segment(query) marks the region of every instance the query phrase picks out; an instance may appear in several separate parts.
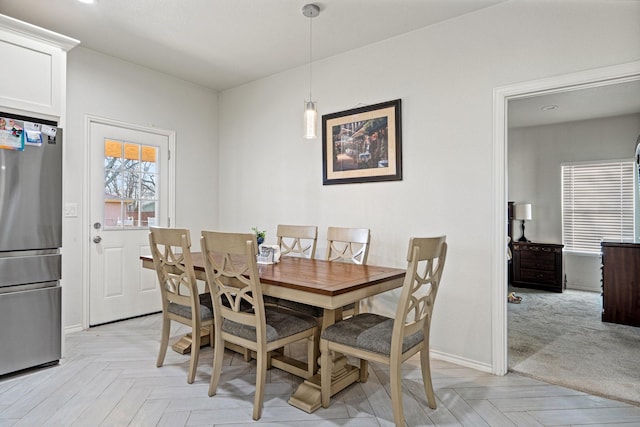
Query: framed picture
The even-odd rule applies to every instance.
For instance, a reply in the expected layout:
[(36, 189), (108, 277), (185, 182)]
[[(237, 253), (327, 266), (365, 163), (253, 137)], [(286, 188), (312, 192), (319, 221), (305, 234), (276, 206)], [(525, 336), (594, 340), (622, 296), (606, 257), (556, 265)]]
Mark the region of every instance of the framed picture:
[(401, 123), (401, 99), (395, 100), (322, 116), (323, 172), (323, 185), (402, 180)]

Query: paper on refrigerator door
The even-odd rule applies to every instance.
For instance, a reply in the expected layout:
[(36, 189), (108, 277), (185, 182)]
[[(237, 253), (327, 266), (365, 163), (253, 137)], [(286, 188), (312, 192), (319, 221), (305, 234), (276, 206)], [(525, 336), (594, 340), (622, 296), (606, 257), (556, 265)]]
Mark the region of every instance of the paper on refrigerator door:
[(20, 151), (24, 150), (24, 139), (22, 122), (17, 120), (3, 117), (0, 117), (0, 149), (18, 150)]

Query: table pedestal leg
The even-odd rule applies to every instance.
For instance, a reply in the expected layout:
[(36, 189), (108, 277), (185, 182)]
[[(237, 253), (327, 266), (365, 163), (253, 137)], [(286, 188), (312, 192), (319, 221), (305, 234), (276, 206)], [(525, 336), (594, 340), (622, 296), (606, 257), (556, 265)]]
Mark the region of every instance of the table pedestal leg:
[[(326, 367), (321, 366), (317, 374), (303, 382), (294, 393), (288, 401), (291, 405), (310, 413), (318, 409), (321, 405), (321, 381), (320, 370)], [(348, 363), (348, 359), (343, 354), (336, 352), (332, 352), (332, 369), (330, 395), (334, 395), (348, 386), (360, 380), (360, 369)], [(333, 310), (325, 308), (322, 323), (322, 330), (342, 319), (342, 308), (334, 309)]]
[[(288, 401), (291, 405), (310, 413), (318, 409), (321, 405), (321, 391), (320, 370), (317, 374), (303, 382), (294, 393)], [(340, 354), (335, 354), (333, 364), (331, 387), (331, 394), (332, 396), (353, 383), (359, 381), (360, 377), (359, 368), (349, 364), (347, 358)], [(319, 369), (323, 369), (322, 365)]]
[[(312, 377), (305, 380), (297, 389), (289, 399), (289, 404), (294, 406), (299, 409), (311, 413), (320, 407), (322, 403), (322, 399), (320, 383), (320, 370), (325, 368), (321, 366), (317, 373)], [(360, 369), (350, 364), (346, 356), (336, 352), (333, 356), (333, 369), (331, 373), (331, 397), (346, 387), (360, 380)]]
[[(172, 345), (172, 349), (176, 352), (180, 354), (187, 354), (191, 353), (192, 337), (191, 333), (187, 333), (186, 335), (180, 338), (177, 342)], [(209, 329), (204, 327), (200, 329), (200, 333), (201, 347), (209, 344)]]

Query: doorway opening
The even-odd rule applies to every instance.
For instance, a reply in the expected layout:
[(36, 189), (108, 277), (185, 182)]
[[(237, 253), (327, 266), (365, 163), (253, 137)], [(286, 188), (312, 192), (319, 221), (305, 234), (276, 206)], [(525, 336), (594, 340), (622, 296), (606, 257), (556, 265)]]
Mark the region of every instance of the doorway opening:
[(640, 61), (626, 64), (598, 69), (501, 87), (494, 89), (494, 147), (493, 190), (494, 210), (493, 221), (494, 239), (493, 243), (492, 294), (492, 370), (494, 374), (503, 375), (508, 372), (507, 301), (508, 288), (507, 257), (507, 247), (505, 243), (507, 238), (507, 207), (508, 195), (507, 191), (508, 171), (508, 102), (514, 100), (616, 84), (640, 80)]

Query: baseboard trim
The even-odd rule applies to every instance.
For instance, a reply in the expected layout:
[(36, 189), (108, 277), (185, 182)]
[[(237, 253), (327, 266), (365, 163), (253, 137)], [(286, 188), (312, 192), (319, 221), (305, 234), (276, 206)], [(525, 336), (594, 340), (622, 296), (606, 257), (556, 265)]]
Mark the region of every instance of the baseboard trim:
[(77, 324), (79, 325), (66, 326), (64, 329), (64, 335), (66, 335), (72, 333), (79, 332), (84, 330), (81, 325)]
[(430, 355), (436, 359), (441, 360), (480, 371), (490, 373), (494, 373), (491, 365), (447, 353), (442, 352), (435, 350), (430, 350)]
[(591, 292), (602, 292), (602, 289), (600, 288), (587, 287), (587, 286), (582, 287), (578, 285), (571, 285), (567, 284), (566, 289), (569, 290), (573, 290)]

